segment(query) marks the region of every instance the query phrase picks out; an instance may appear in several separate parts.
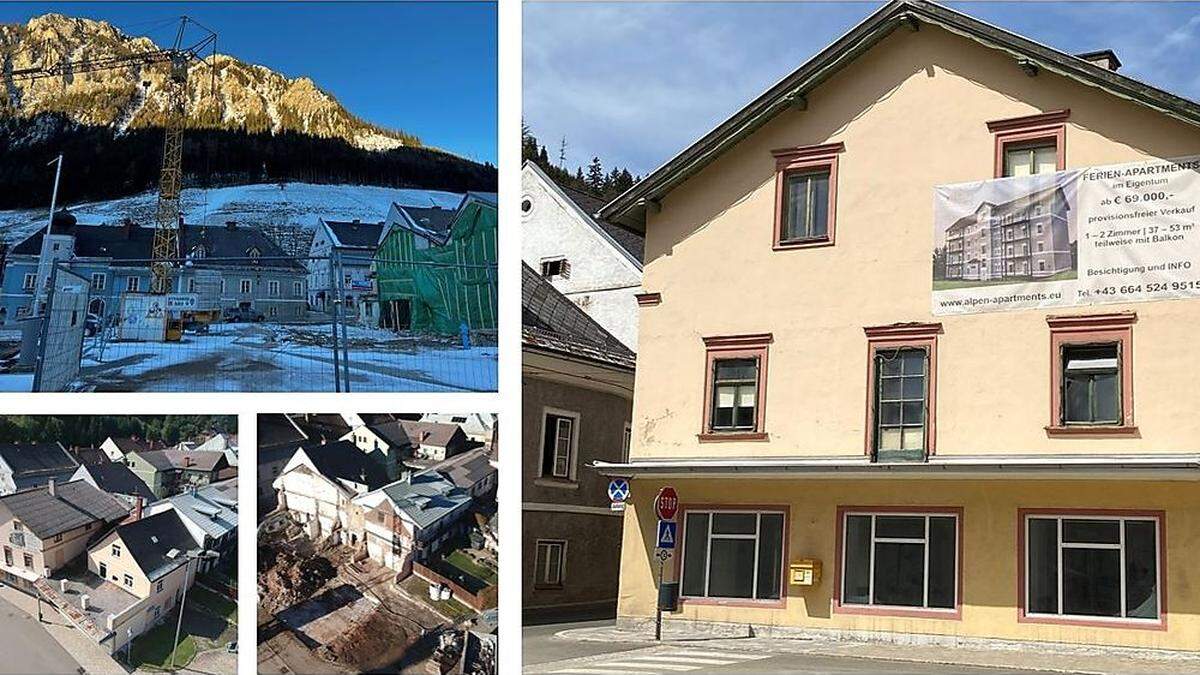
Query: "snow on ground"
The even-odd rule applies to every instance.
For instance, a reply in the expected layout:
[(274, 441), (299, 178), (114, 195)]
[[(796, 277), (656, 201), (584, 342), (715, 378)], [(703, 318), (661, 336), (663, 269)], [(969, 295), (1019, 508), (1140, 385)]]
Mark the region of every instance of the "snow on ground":
[[(258, 226), (277, 224), (315, 226), (319, 218), (343, 220), (383, 221), (393, 201), (403, 206), (456, 208), (461, 200), (461, 194), (433, 190), (403, 189), (355, 185), (328, 185), (301, 183), (269, 183), (205, 189), (189, 188), (184, 190), (182, 197), (185, 222), (192, 224), (220, 225), (231, 220), (244, 224)], [(150, 191), (134, 196), (115, 200), (66, 205), (82, 224), (115, 224), (127, 217), (152, 226), (158, 193)], [(0, 211), (0, 240), (16, 244), (47, 224), (49, 203), (41, 209)]]
[[(334, 390), (333, 352), (329, 345), (330, 325), (216, 324), (208, 335), (188, 334), (178, 343), (108, 342), (86, 339), (81, 388), (103, 391), (180, 391), (187, 392), (232, 391), (325, 392)], [(376, 329), (348, 328), (350, 391), (407, 392), (495, 391), (497, 387), (497, 350), (494, 346), (463, 349), (450, 341), (402, 336)]]

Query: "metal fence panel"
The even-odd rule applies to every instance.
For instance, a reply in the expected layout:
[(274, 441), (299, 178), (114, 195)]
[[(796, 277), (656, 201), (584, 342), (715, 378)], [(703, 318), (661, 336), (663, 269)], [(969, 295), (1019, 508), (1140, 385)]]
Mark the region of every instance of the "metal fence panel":
[(38, 358), (33, 386), (33, 391), (67, 391), (79, 376), (89, 296), (89, 280), (59, 266), (51, 272)]

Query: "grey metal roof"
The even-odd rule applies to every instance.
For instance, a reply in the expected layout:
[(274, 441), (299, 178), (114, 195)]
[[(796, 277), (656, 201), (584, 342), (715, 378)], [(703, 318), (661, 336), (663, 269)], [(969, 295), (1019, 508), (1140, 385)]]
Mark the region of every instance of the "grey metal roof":
[(153, 501), (157, 498), (144, 481), (139, 478), (125, 464), (110, 462), (82, 466), (76, 473), (85, 472), (92, 478), (92, 482), (101, 490), (108, 493), (141, 497), (149, 501)]
[(424, 529), (434, 524), (455, 511), (463, 507), (471, 501), (470, 495), (438, 471), (427, 471), (417, 474), (413, 474), (406, 480), (397, 481), (383, 487), (382, 490), (402, 514), (419, 528)]
[(396, 203), (396, 209), (404, 213), (416, 226), (430, 233), (437, 234), (444, 239), (457, 210), (438, 207), (427, 207), (401, 206)]
[(641, 230), (645, 225), (645, 210), (651, 203), (700, 170), (729, 148), (784, 110), (804, 105), (804, 96), (900, 26), (918, 27), (925, 22), (974, 40), (988, 47), (1005, 51), (1038, 67), (1073, 79), (1151, 108), (1191, 124), (1200, 126), (1200, 104), (979, 20), (934, 2), (926, 0), (894, 0), (881, 7), (848, 32), (736, 113), (602, 208), (597, 216)]
[(159, 579), (186, 562), (185, 552), (197, 548), (195, 541), (175, 510), (167, 510), (160, 513), (143, 517), (138, 520), (118, 526), (116, 532), (138, 565), (151, 581)]
[(378, 245), (383, 229), (384, 223), (380, 222), (371, 223), (358, 221), (345, 221), (323, 220), (333, 236), (333, 243), (335, 247), (373, 249)]
[(170, 497), (164, 500), (172, 505), (184, 519), (189, 520), (213, 538), (218, 538), (236, 529), (238, 520), (237, 499), (237, 478), (218, 482), (197, 489), (193, 492), (188, 492)]
[(110, 523), (124, 518), (130, 512), (127, 505), (84, 481), (78, 480), (55, 485), (53, 496), (48, 485), (31, 488), (0, 497), (0, 507), (6, 509), (38, 537), (44, 539), (81, 527), (89, 523)]
[(142, 452), (135, 453), (160, 471), (165, 470), (181, 469), (204, 471), (212, 471), (222, 467), (221, 463), (225, 458), (225, 454), (220, 451), (208, 451), (186, 450), (175, 448)]

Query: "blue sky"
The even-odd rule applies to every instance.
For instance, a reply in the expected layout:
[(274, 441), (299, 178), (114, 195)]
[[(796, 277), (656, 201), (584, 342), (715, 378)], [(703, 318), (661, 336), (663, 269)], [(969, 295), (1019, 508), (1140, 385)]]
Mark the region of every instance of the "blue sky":
[(495, 3), (446, 3), (428, 2), (394, 3), (343, 2), (335, 3), (242, 3), (179, 2), (173, 3), (0, 3), (0, 23), (23, 22), (33, 16), (49, 12), (106, 20), (132, 35), (146, 35), (162, 45), (173, 40), (175, 28), (167, 20), (186, 14), (218, 33), (218, 50), (245, 61), (261, 64), (291, 77), (307, 76), (336, 97), (351, 113), (381, 126), (415, 133), (426, 143), (481, 161), (496, 163), (497, 113), (497, 36)]
[[(592, 156), (600, 155), (607, 167), (622, 166), (643, 175), (663, 163), (869, 15), (881, 2), (760, 3), (528, 3), (524, 7), (524, 119), (555, 157), (561, 137), (567, 138), (569, 168), (589, 162)], [(950, 2), (951, 7), (1069, 53), (1113, 48), (1123, 63), (1122, 72), (1191, 99), (1200, 99), (1200, 3), (1049, 2), (1045, 3)]]

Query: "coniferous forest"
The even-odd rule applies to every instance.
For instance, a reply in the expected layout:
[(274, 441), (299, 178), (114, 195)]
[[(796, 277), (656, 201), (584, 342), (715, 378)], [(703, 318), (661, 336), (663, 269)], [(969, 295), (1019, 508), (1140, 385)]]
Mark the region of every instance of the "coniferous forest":
[(99, 416), (75, 415), (0, 415), (0, 443), (58, 442), (67, 447), (75, 446), (86, 447), (98, 446), (108, 437), (134, 437), (173, 445), (182, 441), (199, 440), (218, 432), (237, 434), (237, 415)]
[[(184, 187), (217, 187), (252, 183), (303, 182), (322, 184), (358, 184), (400, 188), (422, 188), (458, 192), (475, 191), (496, 192), (497, 169), (489, 163), (481, 164), (447, 153), (420, 147), (404, 147), (382, 152), (359, 149), (340, 139), (321, 138), (293, 132), (272, 133), (190, 128), (184, 136)], [(28, 208), (47, 205), (53, 174), (46, 164), (62, 153), (66, 164), (59, 190), (59, 203), (107, 200), (131, 196), (157, 187), (163, 152), (163, 129), (141, 128), (119, 132), (111, 127), (78, 125), (56, 112), (29, 118), (0, 118), (0, 209)]]

